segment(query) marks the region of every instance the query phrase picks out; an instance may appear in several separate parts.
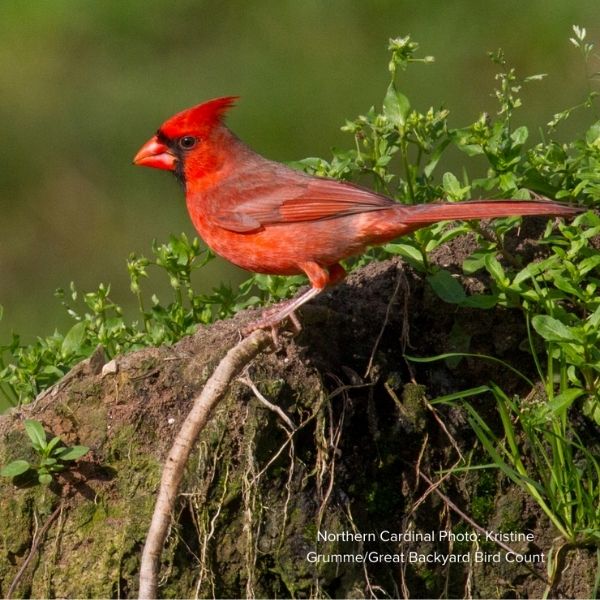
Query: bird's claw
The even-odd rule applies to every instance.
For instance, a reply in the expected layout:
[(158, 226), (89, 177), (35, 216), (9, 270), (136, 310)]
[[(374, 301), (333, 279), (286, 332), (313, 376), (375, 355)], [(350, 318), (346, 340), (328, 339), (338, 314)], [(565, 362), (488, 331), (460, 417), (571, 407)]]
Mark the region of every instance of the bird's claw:
[(246, 336), (258, 329), (270, 329), (274, 345), (278, 348), (280, 340), (280, 333), (288, 324), (288, 318), (292, 336), (296, 336), (301, 332), (302, 327), (300, 322), (294, 311), (282, 318), (280, 315), (282, 311), (281, 305), (271, 308), (264, 312), (262, 317), (258, 320), (250, 323), (241, 330), (242, 335)]

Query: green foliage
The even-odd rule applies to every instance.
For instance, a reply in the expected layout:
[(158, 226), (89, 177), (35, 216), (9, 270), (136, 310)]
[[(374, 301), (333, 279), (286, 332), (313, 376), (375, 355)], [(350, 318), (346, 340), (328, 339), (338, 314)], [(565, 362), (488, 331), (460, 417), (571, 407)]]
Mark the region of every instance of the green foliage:
[[(583, 412), (600, 424), (600, 281), (600, 251), (591, 243), (600, 233), (600, 218), (591, 211), (579, 216), (570, 224), (560, 223), (556, 230), (549, 225), (540, 241), (542, 247), (547, 246), (550, 254), (545, 259), (530, 264), (519, 270), (505, 268), (497, 258), (497, 245), (481, 239), (479, 249), (463, 263), (465, 273), (470, 274), (485, 269), (490, 277), (490, 289), (482, 294), (467, 296), (459, 281), (447, 271), (440, 269), (427, 278), (435, 292), (446, 302), (485, 309), (498, 305), (511, 308), (520, 308), (533, 329), (543, 339), (548, 359), (547, 371), (553, 373), (559, 368), (561, 380), (580, 391)], [(539, 375), (544, 378), (544, 370), (538, 362)], [(547, 396), (552, 397), (552, 377)]]
[[(449, 124), (449, 110), (431, 107), (420, 112), (400, 86), (403, 72), (415, 64), (430, 64), (433, 57), (418, 57), (419, 46), (407, 36), (390, 40), (389, 82), (380, 111), (373, 108), (342, 127), (354, 137), (353, 148), (333, 151), (333, 159), (308, 158), (296, 164), (305, 171), (319, 175), (354, 180), (367, 179), (377, 189), (404, 203), (428, 202), (443, 197), (456, 202), (472, 196), (527, 198), (539, 193), (577, 200), (592, 207), (600, 193), (600, 122), (593, 123), (581, 138), (564, 143), (553, 139), (553, 132), (575, 109), (553, 116), (543, 140), (528, 147), (531, 136), (526, 126), (515, 123), (522, 87), (542, 78), (538, 75), (521, 78), (499, 50), (489, 56), (499, 68), (494, 95), (498, 103), (497, 115), (481, 114), (473, 123), (456, 129)], [(549, 226), (542, 242), (550, 257), (525, 267), (506, 249), (506, 235), (521, 223), (519, 218), (497, 219), (484, 229), (477, 223), (437, 223), (346, 263), (347, 268), (397, 254), (426, 276), (433, 290), (446, 302), (483, 309), (499, 305), (521, 308), (532, 327), (545, 343), (550, 368), (560, 367), (570, 385), (583, 391), (579, 399), (588, 415), (598, 421), (597, 272), (600, 252), (591, 242), (598, 229), (597, 217), (590, 213), (555, 231)], [(213, 254), (182, 235), (164, 244), (153, 243), (151, 259), (131, 254), (127, 263), (131, 291), (137, 299), (138, 315), (132, 320), (126, 318), (122, 308), (110, 298), (110, 285), (100, 284), (94, 292), (80, 293), (75, 286), (56, 292), (74, 323), (67, 333), (56, 332), (31, 344), (22, 344), (18, 335), (0, 349), (0, 396), (11, 405), (29, 401), (65, 374), (78, 361), (90, 355), (99, 344), (111, 356), (150, 345), (173, 343), (199, 326), (231, 315), (243, 308), (267, 303), (291, 296), (303, 282), (302, 277), (253, 276), (235, 290), (223, 285), (204, 295), (194, 293), (190, 276), (213, 258)], [(463, 265), (467, 275), (484, 269), (491, 276), (490, 288), (484, 294), (468, 295), (454, 274), (430, 263), (428, 255), (441, 245), (464, 233), (474, 234), (478, 247)], [(151, 291), (151, 272), (166, 274), (172, 295), (166, 302)], [(575, 28), (573, 41), (587, 65), (593, 49), (583, 28)], [(452, 149), (466, 158), (460, 175), (443, 169), (444, 154)], [(569, 339), (554, 339), (549, 332), (559, 322), (569, 330)], [(591, 90), (581, 107), (591, 107), (595, 95)], [(480, 159), (484, 158), (487, 170), (482, 176)]]
[(0, 471), (1, 476), (13, 478), (24, 474), (31, 470), (36, 471), (38, 482), (43, 485), (47, 485), (51, 483), (54, 474), (67, 468), (66, 463), (73, 461), (83, 456), (89, 451), (88, 447), (80, 445), (69, 447), (63, 445), (60, 437), (56, 436), (47, 442), (46, 433), (41, 423), (35, 420), (24, 420), (25, 430), (30, 440), (32, 448), (38, 454), (38, 460), (34, 463), (21, 459), (12, 461), (3, 467)]
[[(209, 294), (196, 294), (191, 283), (192, 272), (205, 266), (215, 256), (208, 250), (201, 249), (198, 239), (190, 240), (182, 234), (171, 238), (167, 244), (152, 243), (153, 260), (132, 254), (127, 261), (131, 292), (137, 297), (138, 315), (134, 321), (127, 321), (122, 308), (110, 298), (110, 285), (100, 284), (95, 292), (80, 293), (72, 282), (68, 292), (59, 288), (56, 293), (68, 314), (76, 323), (64, 334), (56, 332), (31, 344), (21, 344), (19, 335), (13, 335), (11, 343), (0, 347), (0, 394), (10, 406), (29, 401), (66, 374), (73, 365), (90, 355), (99, 344), (109, 357), (144, 347), (173, 343), (196, 330), (199, 324), (208, 324), (217, 319), (226, 318), (247, 307), (269, 303), (294, 294), (305, 279), (301, 277), (278, 277), (256, 274), (236, 289), (221, 285)], [(150, 269), (154, 269), (167, 276), (172, 296), (166, 304), (152, 293), (148, 304), (142, 283), (149, 278)]]
[[(466, 408), (470, 424), (484, 448), (493, 461), (494, 467), (500, 469), (508, 478), (521, 487), (536, 501), (566, 541), (578, 545), (600, 544), (600, 462), (597, 448), (590, 450), (581, 440), (567, 417), (569, 407), (582, 392), (567, 388), (548, 402), (532, 394), (527, 399), (510, 398), (494, 383), (487, 386), (482, 386), (435, 399), (431, 404), (453, 404), (459, 401)], [(491, 392), (496, 400), (503, 436), (499, 437), (467, 398)]]

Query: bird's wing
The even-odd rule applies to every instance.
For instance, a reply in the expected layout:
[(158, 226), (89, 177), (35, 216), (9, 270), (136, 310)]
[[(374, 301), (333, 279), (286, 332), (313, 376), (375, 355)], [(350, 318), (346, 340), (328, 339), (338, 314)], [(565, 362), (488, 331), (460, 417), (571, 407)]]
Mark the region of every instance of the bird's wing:
[(312, 221), (316, 221), (389, 208), (396, 204), (391, 199), (355, 185), (330, 179), (310, 177), (294, 172), (293, 178), (286, 170), (283, 177), (260, 181), (260, 177), (250, 185), (246, 182), (244, 186), (244, 198), (240, 201), (227, 201), (227, 197), (233, 197), (223, 189), (219, 190), (220, 201), (211, 212), (212, 221), (222, 228), (238, 232), (249, 232), (258, 230), (266, 225)]

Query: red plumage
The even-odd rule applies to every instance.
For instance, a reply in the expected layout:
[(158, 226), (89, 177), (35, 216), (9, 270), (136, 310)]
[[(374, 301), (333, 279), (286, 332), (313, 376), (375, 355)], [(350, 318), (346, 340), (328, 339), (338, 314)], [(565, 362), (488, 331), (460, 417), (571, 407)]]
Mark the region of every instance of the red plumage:
[(306, 273), (313, 288), (271, 317), (261, 322), (259, 326), (274, 326), (325, 287), (340, 280), (345, 273), (338, 261), (362, 253), (367, 246), (381, 244), (434, 222), (461, 219), (466, 220), (518, 215), (574, 215), (579, 209), (548, 200), (479, 200), (455, 203), (440, 203), (406, 206), (367, 189), (349, 183), (306, 175), (256, 154), (235, 136), (223, 123), (224, 115), (238, 97), (225, 97), (211, 100), (177, 114), (165, 122), (133, 159), (136, 164), (174, 171), (185, 185), (187, 207), (194, 226), (209, 247), (231, 262), (250, 271), (286, 275)]

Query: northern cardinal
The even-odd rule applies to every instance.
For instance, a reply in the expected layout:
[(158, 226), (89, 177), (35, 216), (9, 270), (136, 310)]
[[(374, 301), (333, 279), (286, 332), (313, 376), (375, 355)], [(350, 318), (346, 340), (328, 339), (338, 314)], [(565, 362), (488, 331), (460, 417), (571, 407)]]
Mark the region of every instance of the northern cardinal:
[(520, 215), (574, 215), (578, 209), (548, 200), (482, 200), (414, 205), (402, 205), (385, 196), (350, 183), (307, 175), (265, 158), (254, 152), (232, 133), (223, 122), (225, 114), (238, 97), (224, 97), (211, 100), (179, 113), (167, 120), (135, 156), (134, 164), (172, 171), (184, 185), (188, 211), (198, 233), (212, 250), (236, 265), (253, 272), (283, 275), (306, 273), (312, 288), (257, 323), (257, 327), (275, 327), (289, 316), (297, 323), (293, 312), (329, 285), (339, 282), (346, 274), (339, 261), (362, 253), (368, 246), (381, 244), (437, 221), (461, 219), (465, 220)]

